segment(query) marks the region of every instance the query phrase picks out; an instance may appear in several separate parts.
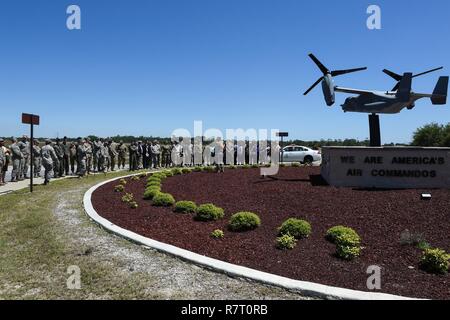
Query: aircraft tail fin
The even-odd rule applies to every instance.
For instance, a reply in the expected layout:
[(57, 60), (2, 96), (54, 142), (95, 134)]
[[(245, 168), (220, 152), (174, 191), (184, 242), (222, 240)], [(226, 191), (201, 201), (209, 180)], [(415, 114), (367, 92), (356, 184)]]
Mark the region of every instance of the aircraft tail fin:
[(433, 105), (442, 105), (446, 104), (447, 100), (448, 85), (449, 81), (449, 77), (447, 76), (442, 76), (444, 77), (440, 77), (433, 92), (433, 94), (431, 98)]
[(412, 73), (404, 73), (403, 77), (399, 83), (398, 90), (396, 94), (396, 97), (401, 101), (405, 101), (405, 102), (410, 100), (411, 91), (412, 83), (412, 77), (413, 77)]

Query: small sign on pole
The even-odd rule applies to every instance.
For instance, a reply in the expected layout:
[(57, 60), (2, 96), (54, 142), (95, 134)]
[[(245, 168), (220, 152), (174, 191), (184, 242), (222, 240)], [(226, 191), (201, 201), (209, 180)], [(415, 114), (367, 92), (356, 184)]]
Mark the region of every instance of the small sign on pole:
[(283, 139), (284, 137), (288, 137), (289, 135), (289, 133), (287, 132), (279, 132), (278, 131), (277, 136), (281, 138), (281, 163), (285, 162), (284, 161), (284, 154), (283, 143)]
[(39, 115), (30, 114), (24, 113), (22, 113), (22, 123), (25, 124), (30, 124), (30, 140), (29, 145), (30, 151), (29, 149), (30, 155), (30, 192), (34, 192), (33, 191), (34, 161), (33, 144), (34, 146), (34, 137), (33, 126), (35, 125), (39, 125), (40, 123), (40, 119)]

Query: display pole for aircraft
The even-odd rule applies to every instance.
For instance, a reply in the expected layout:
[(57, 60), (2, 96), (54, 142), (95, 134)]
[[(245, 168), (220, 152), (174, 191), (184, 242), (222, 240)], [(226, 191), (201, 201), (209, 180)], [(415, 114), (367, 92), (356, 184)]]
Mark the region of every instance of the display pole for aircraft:
[(378, 114), (372, 113), (374, 114), (369, 114), (369, 119), (370, 139), (370, 146), (373, 147), (381, 147), (381, 134), (379, 116)]
[(33, 152), (34, 140), (34, 134), (33, 129), (34, 125), (39, 125), (40, 123), (40, 117), (37, 115), (22, 113), (22, 123), (25, 124), (30, 124), (30, 141), (29, 145), (30, 159), (30, 191), (32, 194), (33, 190), (33, 185), (34, 167), (34, 156)]

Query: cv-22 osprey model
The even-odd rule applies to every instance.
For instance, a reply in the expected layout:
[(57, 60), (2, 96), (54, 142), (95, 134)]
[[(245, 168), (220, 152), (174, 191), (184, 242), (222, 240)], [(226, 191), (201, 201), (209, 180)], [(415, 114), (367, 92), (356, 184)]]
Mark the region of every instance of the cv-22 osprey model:
[(349, 73), (366, 70), (366, 67), (352, 69), (331, 71), (322, 64), (312, 53), (308, 55), (318, 67), (323, 74), (304, 94), (305, 96), (321, 82), (325, 101), (328, 106), (334, 105), (335, 101), (335, 93), (340, 92), (352, 94), (356, 94), (358, 96), (347, 98), (342, 106), (343, 112), (349, 112), (370, 113), (369, 117), (371, 137), (371, 146), (378, 146), (381, 144), (378, 114), (394, 114), (398, 113), (405, 108), (410, 109), (414, 108), (416, 101), (423, 98), (430, 98), (433, 105), (445, 105), (447, 101), (447, 96), (449, 77), (445, 76), (440, 77), (432, 94), (418, 93), (412, 91), (412, 79), (416, 77), (442, 69), (442, 67), (434, 69), (414, 75), (409, 72), (400, 75), (386, 69), (382, 71), (397, 81), (397, 83), (393, 89), (389, 91), (380, 91), (364, 90), (341, 87), (334, 84), (333, 77)]

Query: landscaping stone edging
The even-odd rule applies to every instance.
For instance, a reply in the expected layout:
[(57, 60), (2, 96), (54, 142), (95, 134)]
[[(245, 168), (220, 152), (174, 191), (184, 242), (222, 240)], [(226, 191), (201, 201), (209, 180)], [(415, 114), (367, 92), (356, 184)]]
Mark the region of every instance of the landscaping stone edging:
[(98, 214), (93, 207), (91, 200), (92, 195), (95, 190), (101, 186), (120, 179), (142, 174), (138, 173), (107, 180), (92, 187), (84, 194), (83, 201), (84, 208), (87, 215), (98, 224), (110, 232), (137, 243), (210, 269), (233, 276), (246, 278), (269, 285), (280, 287), (309, 296), (318, 297), (328, 299), (373, 300), (402, 300), (417, 299), (382, 293), (367, 292), (329, 286), (320, 284), (292, 279), (225, 262), (202, 255), (148, 238), (122, 228), (112, 223)]

